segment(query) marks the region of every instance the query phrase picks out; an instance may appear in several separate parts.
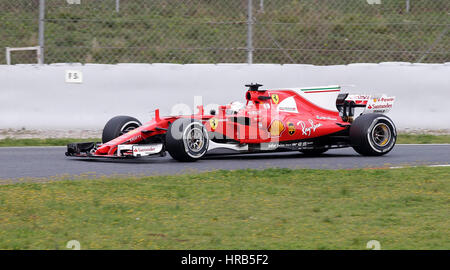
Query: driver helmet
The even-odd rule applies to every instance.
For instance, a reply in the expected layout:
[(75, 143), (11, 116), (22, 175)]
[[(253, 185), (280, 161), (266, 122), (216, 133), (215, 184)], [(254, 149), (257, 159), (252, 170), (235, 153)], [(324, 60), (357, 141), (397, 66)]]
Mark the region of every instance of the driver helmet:
[(246, 106), (242, 103), (238, 101), (235, 101), (230, 104), (230, 108), (231, 112), (236, 114), (238, 112)]

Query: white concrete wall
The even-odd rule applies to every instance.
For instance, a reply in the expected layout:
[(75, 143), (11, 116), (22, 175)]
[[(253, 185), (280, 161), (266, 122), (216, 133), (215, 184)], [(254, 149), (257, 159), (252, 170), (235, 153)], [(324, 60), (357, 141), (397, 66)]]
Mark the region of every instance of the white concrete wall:
[[(106, 121), (113, 116), (121, 114), (135, 116), (145, 123), (150, 117), (150, 112), (157, 108), (161, 109), (162, 114), (168, 114), (175, 103), (185, 103), (193, 107), (194, 96), (203, 96), (203, 104), (213, 103), (224, 104), (234, 100), (244, 100), (245, 84), (255, 82), (264, 84), (264, 88), (282, 88), (337, 84), (344, 85), (343, 89), (351, 93), (384, 93), (397, 96), (396, 104), (389, 114), (400, 128), (450, 129), (450, 63), (438, 64), (383, 63), (379, 64), (358, 64), (331, 66), (254, 64), (221, 64), (217, 65), (205, 64), (180, 65), (174, 64), (129, 64), (107, 65), (91, 64), (87, 65), (71, 64), (0, 66), (0, 128), (55, 129), (102, 128)], [(83, 71), (84, 82), (80, 84), (67, 84), (64, 79), (67, 68)]]

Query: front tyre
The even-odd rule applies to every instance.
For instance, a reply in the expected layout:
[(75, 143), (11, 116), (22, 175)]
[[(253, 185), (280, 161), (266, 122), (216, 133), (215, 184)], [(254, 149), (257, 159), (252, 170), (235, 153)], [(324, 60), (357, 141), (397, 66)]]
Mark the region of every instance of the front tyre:
[(110, 141), (124, 134), (141, 126), (142, 126), (141, 122), (135, 118), (128, 116), (116, 116), (108, 121), (105, 126), (103, 130), (102, 137), (102, 142), (105, 143)]
[(380, 156), (389, 153), (395, 145), (397, 134), (395, 126), (392, 120), (388, 117), (382, 114), (365, 114), (360, 116), (355, 120), (350, 128), (350, 142), (355, 151), (362, 155), (369, 156)]
[(201, 122), (197, 120), (188, 118), (180, 118), (173, 122), (170, 126), (166, 134), (166, 149), (174, 160), (185, 162), (190, 162), (198, 160), (206, 154), (209, 144), (209, 139), (207, 130)]

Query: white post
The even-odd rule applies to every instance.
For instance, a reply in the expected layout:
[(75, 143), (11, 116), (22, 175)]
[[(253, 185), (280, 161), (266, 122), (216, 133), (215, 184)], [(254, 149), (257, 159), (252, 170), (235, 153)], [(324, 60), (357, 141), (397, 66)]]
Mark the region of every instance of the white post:
[(116, 12), (119, 13), (120, 11), (120, 0), (116, 0)]
[(11, 65), (10, 50), (10, 48), (8, 47), (6, 47), (6, 61), (7, 65)]
[(247, 45), (248, 61), (247, 59), (248, 64), (252, 64), (253, 62), (253, 37), (253, 24), (252, 5), (252, 0), (248, 0), (248, 13), (247, 26), (248, 24), (247, 33)]
[(409, 13), (410, 11), (410, 0), (406, 0), (406, 12)]
[(43, 56), (41, 47), (39, 45), (37, 48), (36, 46), (37, 52), (37, 60), (38, 64), (42, 65), (43, 64), (44, 64), (43, 60)]
[(44, 64), (44, 50), (45, 38), (44, 34), (45, 20), (45, 0), (40, 0), (39, 3), (39, 35), (38, 40), (39, 38), (39, 44), (40, 50), (38, 51), (39, 55), (39, 59), (38, 63), (40, 64)]
[(11, 65), (11, 52), (18, 51), (26, 51), (35, 50), (36, 52), (37, 60), (38, 64), (43, 64), (41, 61), (41, 48), (40, 46), (36, 46), (34, 47), (16, 47), (10, 48), (12, 47), (6, 47), (6, 61), (7, 65)]

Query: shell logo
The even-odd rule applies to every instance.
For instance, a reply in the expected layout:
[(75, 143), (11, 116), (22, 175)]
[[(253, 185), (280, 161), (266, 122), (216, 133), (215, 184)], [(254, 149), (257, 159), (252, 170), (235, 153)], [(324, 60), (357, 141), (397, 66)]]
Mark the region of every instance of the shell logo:
[(269, 127), (269, 131), (272, 136), (281, 136), (279, 135), (283, 132), (285, 128), (283, 124), (280, 120), (274, 120)]

